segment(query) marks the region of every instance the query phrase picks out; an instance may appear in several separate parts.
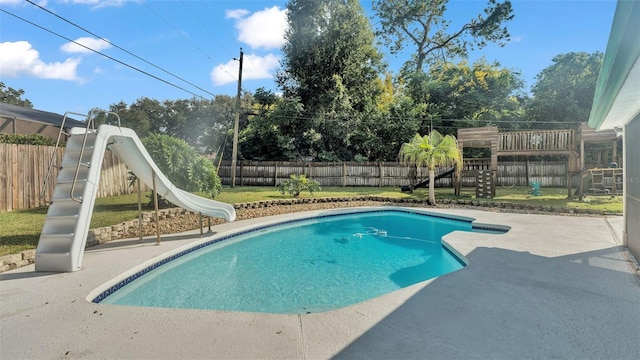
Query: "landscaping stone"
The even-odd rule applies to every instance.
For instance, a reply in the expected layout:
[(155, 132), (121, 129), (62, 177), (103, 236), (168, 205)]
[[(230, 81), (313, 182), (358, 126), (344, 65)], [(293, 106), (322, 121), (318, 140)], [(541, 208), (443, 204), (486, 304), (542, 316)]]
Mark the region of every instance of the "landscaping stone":
[(22, 259), (25, 260), (34, 260), (35, 258), (36, 250), (34, 249), (30, 249), (32, 250), (26, 250), (21, 253), (22, 255)]
[(22, 254), (11, 254), (9, 255), (5, 255), (0, 257), (0, 263), (1, 265), (14, 264), (20, 261), (22, 261)]
[[(431, 207), (426, 199), (400, 199), (381, 196), (364, 195), (363, 196), (341, 197), (281, 199), (269, 201), (260, 201), (232, 205), (236, 210), (238, 220), (310, 210), (320, 210), (346, 207), (375, 206), (398, 204), (404, 206)], [(566, 207), (541, 206), (537, 207), (533, 206), (509, 203), (459, 199), (455, 200), (443, 199), (437, 207), (481, 207), (491, 211), (515, 213), (551, 213), (555, 215), (563, 215), (600, 216), (604, 215), (604, 211), (593, 209), (578, 209)], [(160, 209), (159, 226), (162, 234), (177, 233), (200, 228), (200, 215), (180, 208)], [(138, 219), (115, 225), (89, 230), (86, 247), (90, 247), (117, 239), (130, 238), (137, 238), (139, 234)], [(29, 264), (34, 262), (36, 250), (32, 249), (18, 254), (0, 256), (0, 272), (6, 271)], [(142, 226), (143, 236), (151, 236), (156, 234), (156, 224), (154, 220), (154, 212), (144, 212), (142, 216)], [(211, 218), (211, 226), (224, 222), (223, 218)], [(208, 224), (205, 215), (201, 224), (206, 228)]]

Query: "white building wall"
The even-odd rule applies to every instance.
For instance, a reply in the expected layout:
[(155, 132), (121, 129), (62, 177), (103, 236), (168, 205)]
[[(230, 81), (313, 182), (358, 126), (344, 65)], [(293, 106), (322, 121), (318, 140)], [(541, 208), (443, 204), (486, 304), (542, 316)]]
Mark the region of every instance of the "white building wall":
[(624, 233), (625, 239), (625, 243), (631, 254), (635, 257), (636, 261), (640, 263), (640, 114), (639, 114), (625, 126), (624, 135), (624, 146), (625, 150), (624, 159), (625, 163), (624, 167), (625, 177), (625, 207), (624, 211), (625, 221), (625, 229)]

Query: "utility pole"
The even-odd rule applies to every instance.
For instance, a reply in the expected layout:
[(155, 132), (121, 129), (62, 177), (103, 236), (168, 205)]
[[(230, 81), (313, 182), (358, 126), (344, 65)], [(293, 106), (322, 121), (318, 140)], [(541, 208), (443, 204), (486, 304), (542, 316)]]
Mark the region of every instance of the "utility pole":
[(239, 68), (238, 85), (237, 89), (236, 104), (236, 111), (234, 124), (233, 143), (232, 153), (231, 176), (231, 187), (234, 188), (236, 183), (236, 168), (237, 154), (238, 140), (239, 122), (241, 99), (242, 78), (243, 60), (243, 51), (240, 47)]

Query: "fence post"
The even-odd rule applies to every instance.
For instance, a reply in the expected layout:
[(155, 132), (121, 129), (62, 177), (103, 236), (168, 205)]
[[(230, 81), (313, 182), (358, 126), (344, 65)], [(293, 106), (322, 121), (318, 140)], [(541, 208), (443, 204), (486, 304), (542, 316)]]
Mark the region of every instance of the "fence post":
[(346, 183), (347, 169), (346, 164), (344, 161), (342, 164), (342, 187), (346, 187)]
[(274, 186), (277, 186), (277, 175), (278, 169), (277, 162), (274, 162)]

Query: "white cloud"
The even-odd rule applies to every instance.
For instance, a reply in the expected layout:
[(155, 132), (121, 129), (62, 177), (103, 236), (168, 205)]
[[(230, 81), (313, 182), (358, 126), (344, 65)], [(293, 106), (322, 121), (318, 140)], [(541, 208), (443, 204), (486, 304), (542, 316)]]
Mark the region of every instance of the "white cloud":
[[(245, 55), (243, 61), (243, 81), (245, 80), (268, 79), (273, 77), (273, 73), (279, 66), (279, 58), (273, 54), (269, 54), (265, 56), (251, 55)], [(212, 69), (210, 74), (212, 81), (215, 86), (220, 86), (235, 82), (237, 81), (239, 66), (239, 62), (235, 60), (232, 60), (226, 63), (218, 65)]]
[(95, 9), (107, 7), (119, 7), (123, 5), (127, 2), (136, 1), (138, 0), (64, 0), (63, 2), (67, 3), (87, 5), (91, 5), (91, 9)]
[(242, 18), (248, 14), (249, 14), (249, 11), (244, 9), (234, 9), (230, 10), (226, 10), (225, 14), (226, 18), (238, 19)]
[(0, 77), (15, 77), (23, 75), (46, 79), (79, 80), (77, 76), (76, 71), (81, 59), (75, 58), (69, 58), (62, 62), (46, 63), (39, 58), (39, 53), (26, 41), (0, 43)]
[[(279, 48), (283, 45), (285, 31), (288, 25), (287, 22), (286, 9), (280, 9), (277, 5), (254, 13), (247, 17), (248, 12), (240, 10), (227, 11), (227, 18), (232, 18), (236, 19), (235, 26), (239, 31), (238, 40), (247, 44), (256, 49), (260, 48), (269, 49)], [(233, 16), (230, 16), (230, 12), (233, 12)]]
[(104, 40), (90, 37), (81, 37), (75, 40), (76, 43), (70, 42), (65, 44), (60, 47), (61, 50), (68, 53), (92, 53), (92, 51), (82, 46), (77, 44), (81, 44), (89, 48), (99, 51), (112, 47), (109, 43)]
[(14, 5), (18, 5), (22, 3), (23, 3), (24, 0), (0, 0), (0, 5), (10, 5), (8, 6)]

